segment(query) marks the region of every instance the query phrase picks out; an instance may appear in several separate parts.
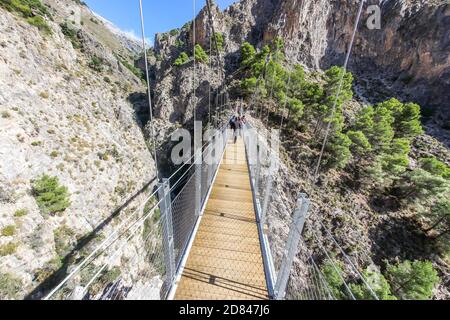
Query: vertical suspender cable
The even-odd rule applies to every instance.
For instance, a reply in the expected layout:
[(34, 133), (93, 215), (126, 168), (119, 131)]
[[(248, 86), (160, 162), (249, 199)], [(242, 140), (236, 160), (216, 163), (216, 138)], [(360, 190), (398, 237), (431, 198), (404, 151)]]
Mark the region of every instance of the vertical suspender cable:
[(196, 0), (193, 0), (193, 22), (192, 26), (193, 34), (193, 39), (192, 43), (193, 47), (193, 60), (194, 58), (193, 65), (193, 100), (192, 98), (193, 104), (193, 113), (194, 125), (195, 127), (196, 117), (196, 90), (195, 86), (196, 76), (195, 74), (196, 70), (196, 23)]
[[(286, 88), (286, 100), (284, 104), (280, 126), (280, 131), (282, 130), (284, 122), (284, 114), (286, 110), (288, 103), (288, 96), (290, 88), (291, 77), (291, 73), (289, 71), (288, 82)], [(286, 119), (287, 121), (289, 120), (287, 119)]]
[[(212, 72), (212, 60), (210, 57), (209, 61), (209, 73), (208, 71), (209, 77), (209, 88), (208, 93), (209, 97), (208, 102), (209, 111), (208, 109), (209, 123), (211, 126), (211, 90)], [(212, 27), (210, 25), (210, 29), (209, 48), (210, 56), (211, 56), (212, 41), (211, 36), (212, 31)]]
[[(331, 116), (333, 116), (335, 112), (337, 106), (337, 102), (341, 92), (343, 84), (343, 80), (346, 72), (351, 52), (356, 34), (360, 20), (362, 12), (363, 7), (365, 0), (361, 0), (357, 17), (352, 36), (347, 52), (343, 68), (343, 71), (340, 77), (339, 85), (333, 105), (331, 113)], [(329, 121), (326, 132), (321, 151), (315, 171), (314, 176), (314, 180), (317, 181), (321, 163), (326, 145), (327, 144), (331, 128), (332, 123), (333, 122)]]
[(152, 106), (151, 91), (149, 75), (148, 64), (147, 50), (146, 46), (144, 20), (142, 1), (143, 0), (139, 0), (140, 14), (141, 24), (142, 42), (144, 54), (146, 75), (147, 87), (148, 101), (149, 105), (150, 119), (149, 118), (151, 135), (153, 140), (153, 150), (155, 165), (156, 175), (157, 179), (159, 178), (158, 165), (156, 148), (156, 144), (153, 125), (153, 115)]

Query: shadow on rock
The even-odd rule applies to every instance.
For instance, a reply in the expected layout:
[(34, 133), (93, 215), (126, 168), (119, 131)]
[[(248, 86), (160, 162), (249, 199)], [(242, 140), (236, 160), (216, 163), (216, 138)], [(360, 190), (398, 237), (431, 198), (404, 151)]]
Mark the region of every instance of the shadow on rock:
[(31, 292), (25, 297), (25, 300), (36, 300), (41, 299), (44, 297), (63, 280), (68, 274), (69, 267), (80, 262), (85, 257), (80, 254), (82, 250), (93, 244), (92, 242), (97, 238), (102, 230), (107, 226), (127, 208), (136, 198), (147, 190), (154, 182), (156, 177), (146, 184), (136, 193), (114, 211), (91, 232), (80, 239), (72, 250), (61, 260), (62, 266), (43, 281)]
[(372, 248), (374, 262), (379, 265), (383, 265), (384, 260), (391, 262), (398, 260), (424, 260), (432, 258), (433, 252), (436, 252), (436, 241), (429, 237), (421, 230), (419, 224), (410, 218), (400, 217), (389, 217), (380, 223), (369, 231), (369, 236), (373, 243)]

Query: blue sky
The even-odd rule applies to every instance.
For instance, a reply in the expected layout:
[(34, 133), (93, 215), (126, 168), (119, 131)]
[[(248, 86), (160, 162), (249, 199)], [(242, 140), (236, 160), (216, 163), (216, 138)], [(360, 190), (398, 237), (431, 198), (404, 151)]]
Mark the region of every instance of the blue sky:
[[(190, 20), (192, 20), (194, 7), (193, 0), (143, 0), (143, 4), (145, 21), (146, 37), (153, 43), (155, 33), (168, 31), (174, 28), (180, 27)], [(91, 9), (113, 23), (122, 30), (135, 35), (140, 36), (139, 0), (85, 0)], [(215, 0), (222, 10), (238, 0)], [(196, 0), (196, 12), (200, 11), (207, 1), (204, 0)]]

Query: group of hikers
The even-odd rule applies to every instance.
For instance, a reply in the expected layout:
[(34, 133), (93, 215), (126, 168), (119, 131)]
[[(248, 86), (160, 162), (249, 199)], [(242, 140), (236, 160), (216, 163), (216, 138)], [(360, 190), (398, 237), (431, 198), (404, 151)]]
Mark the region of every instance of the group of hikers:
[(237, 116), (235, 115), (230, 119), (229, 124), (230, 127), (233, 131), (234, 143), (238, 142), (237, 141), (238, 136), (242, 135), (241, 134), (241, 131), (246, 123), (246, 120), (245, 115), (241, 116)]

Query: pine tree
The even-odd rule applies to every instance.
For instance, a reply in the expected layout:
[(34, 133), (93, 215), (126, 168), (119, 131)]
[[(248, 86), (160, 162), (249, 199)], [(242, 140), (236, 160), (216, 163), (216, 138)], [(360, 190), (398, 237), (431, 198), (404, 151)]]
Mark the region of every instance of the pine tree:
[(437, 273), (430, 261), (416, 261), (412, 262), (407, 260), (395, 265), (388, 264), (386, 273), (386, 277), (390, 284), (394, 295), (400, 299), (407, 300), (426, 300), (432, 298), (433, 290), (439, 282), (439, 278)]
[(353, 144), (349, 137), (341, 132), (336, 132), (331, 138), (327, 147), (330, 154), (328, 158), (327, 162), (330, 166), (335, 168), (342, 169), (347, 165), (351, 158), (351, 154), (350, 147)]
[(426, 158), (421, 158), (419, 162), (421, 168), (435, 175), (441, 176), (442, 178), (446, 179), (450, 179), (450, 167), (445, 164), (434, 157), (430, 157)]
[(34, 181), (33, 186), (33, 194), (40, 209), (45, 213), (49, 214), (53, 214), (64, 211), (70, 206), (70, 202), (68, 188), (60, 185), (57, 177), (51, 177), (47, 175), (42, 175), (38, 180)]
[(435, 198), (449, 191), (449, 182), (445, 179), (438, 175), (435, 175), (421, 168), (417, 168), (406, 175), (400, 187), (403, 191), (403, 197), (410, 200), (419, 199)]
[(370, 140), (368, 141), (373, 141), (374, 120), (375, 114), (374, 108), (372, 106), (368, 106), (366, 107), (361, 109), (357, 115), (355, 122), (353, 126), (355, 131), (359, 131), (363, 132), (365, 136)]
[(354, 155), (359, 159), (360, 159), (367, 155), (372, 149), (370, 142), (362, 131), (350, 131), (346, 133), (352, 143), (350, 147), (351, 150), (353, 155)]
[(298, 125), (303, 114), (304, 107), (302, 102), (299, 100), (295, 98), (289, 98), (288, 101), (288, 105), (289, 115), (288, 117), (290, 125), (294, 127)]
[(304, 87), (305, 81), (305, 75), (303, 67), (300, 65), (296, 64), (293, 71), (289, 73), (290, 77), (290, 81), (288, 91), (288, 95), (291, 97), (298, 98), (296, 99), (302, 100), (302, 95)]
[(390, 146), (390, 144), (395, 135), (394, 129), (392, 127), (395, 120), (389, 107), (383, 103), (377, 104), (374, 109), (373, 126), (372, 132), (370, 137), (370, 141), (374, 149), (378, 154), (382, 152), (387, 150)]
[(210, 60), (209, 59), (207, 54), (201, 46), (200, 44), (196, 44), (195, 47), (195, 60), (202, 63), (206, 63)]
[(398, 138), (407, 138), (411, 139), (423, 133), (423, 129), (420, 120), (420, 106), (416, 104), (412, 103), (408, 103), (404, 104), (394, 98), (387, 101), (386, 105), (391, 108), (393, 115), (395, 119), (394, 125), (395, 135)]
[(333, 297), (338, 300), (342, 300), (347, 298), (347, 296), (344, 287), (343, 289), (344, 283), (342, 279), (344, 276), (343, 267), (341, 262), (333, 260), (334, 261), (328, 260), (321, 266), (321, 271), (330, 290)]
[(398, 176), (405, 172), (409, 164), (408, 154), (410, 153), (410, 143), (408, 139), (394, 139), (390, 145), (389, 150), (380, 157), (380, 162), (381, 160), (383, 170), (389, 175)]
[(244, 42), (241, 47), (241, 66), (248, 68), (253, 64), (255, 58), (256, 52), (255, 48), (249, 43), (248, 42)]
[[(353, 75), (349, 72), (345, 72), (342, 67), (333, 66), (325, 72), (325, 79), (326, 83), (325, 88), (327, 95), (326, 101), (330, 109), (336, 100), (337, 107), (342, 106), (346, 101), (350, 100), (353, 96), (352, 86), (353, 80)], [(341, 89), (339, 96), (337, 96), (340, 81), (343, 73), (344, 73), (343, 78)]]
[(426, 231), (435, 230), (439, 232), (437, 238), (450, 233), (450, 198), (447, 196), (442, 199), (438, 200), (432, 207), (430, 211), (424, 215), (429, 218), (432, 224)]
[(189, 56), (184, 52), (183, 51), (175, 61), (174, 64), (176, 66), (180, 66), (184, 64), (189, 61)]
[(251, 69), (253, 77), (259, 78), (265, 71), (266, 64), (267, 62), (267, 58), (270, 57), (271, 52), (270, 47), (267, 45), (262, 48), (260, 52), (256, 53), (256, 54), (251, 65)]
[(408, 199), (427, 199), (429, 200), (437, 198), (450, 191), (450, 182), (449, 167), (432, 156), (431, 158), (422, 158), (418, 160), (419, 167), (412, 171), (407, 173), (400, 182), (400, 187), (403, 191), (403, 197)]

